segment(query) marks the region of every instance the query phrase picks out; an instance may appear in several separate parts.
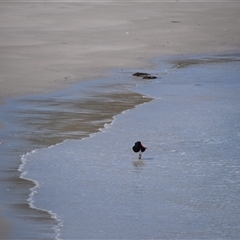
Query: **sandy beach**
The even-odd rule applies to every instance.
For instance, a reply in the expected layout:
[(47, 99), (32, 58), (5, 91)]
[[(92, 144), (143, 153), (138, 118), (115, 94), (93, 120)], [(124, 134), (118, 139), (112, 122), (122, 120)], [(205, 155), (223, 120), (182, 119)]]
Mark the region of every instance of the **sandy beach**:
[[(193, 1), (189, 2), (185, 1), (160, 2), (152, 1), (129, 1), (129, 2), (113, 0), (114, 1), (92, 1), (86, 2), (50, 1), (0, 1), (0, 103), (4, 105), (4, 100), (10, 97), (27, 95), (33, 93), (44, 93), (63, 88), (76, 81), (96, 79), (107, 75), (108, 70), (115, 69), (138, 68), (143, 70), (152, 66), (151, 60), (156, 57), (204, 53), (223, 53), (239, 51), (240, 41), (240, 1), (217, 1), (205, 2)], [(6, 234), (10, 224), (4, 220), (0, 220), (0, 239), (7, 238)]]
[(211, 1), (211, 3), (195, 1), (188, 2), (174, 1), (167, 3), (159, 1), (132, 1), (128, 2), (114, 1), (92, 1), (88, 3), (79, 1), (74, 2), (62, 1), (58, 2), (36, 1), (13, 1), (9, 2), (0, 1), (0, 29), (1, 33), (0, 50), (0, 82), (1, 86), (0, 93), (1, 100), (9, 96), (26, 94), (34, 92), (44, 92), (64, 86), (74, 81), (79, 81), (85, 79), (92, 79), (107, 74), (106, 70), (114, 68), (143, 67), (149, 66), (149, 60), (154, 57), (169, 55), (200, 53), (216, 53), (224, 51), (232, 51), (238, 49), (240, 36), (239, 26), (240, 20), (239, 16), (240, 8), (240, 3), (236, 1)]

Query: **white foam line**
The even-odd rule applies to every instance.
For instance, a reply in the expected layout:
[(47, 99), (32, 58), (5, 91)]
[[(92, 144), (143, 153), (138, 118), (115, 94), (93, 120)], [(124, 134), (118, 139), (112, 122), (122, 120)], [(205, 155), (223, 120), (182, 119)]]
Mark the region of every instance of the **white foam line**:
[[(60, 229), (63, 225), (63, 220), (55, 213), (50, 210), (49, 210), (38, 208), (34, 205), (34, 199), (33, 201), (34, 196), (37, 192), (37, 189), (40, 188), (40, 185), (38, 181), (31, 179), (26, 177), (27, 173), (27, 171), (24, 171), (24, 168), (28, 161), (28, 157), (38, 152), (38, 150), (33, 150), (21, 156), (21, 163), (18, 169), (19, 172), (21, 172), (20, 177), (20, 179), (23, 179), (31, 182), (34, 183), (35, 186), (29, 189), (30, 191), (27, 201), (29, 205), (30, 208), (35, 209), (39, 211), (47, 212), (51, 217), (53, 219), (57, 222), (56, 226), (53, 227), (53, 229), (55, 233), (55, 239), (58, 240), (62, 240), (60, 237)], [(51, 146), (47, 148), (50, 148), (56, 145), (51, 145)], [(56, 144), (57, 145), (60, 143)]]

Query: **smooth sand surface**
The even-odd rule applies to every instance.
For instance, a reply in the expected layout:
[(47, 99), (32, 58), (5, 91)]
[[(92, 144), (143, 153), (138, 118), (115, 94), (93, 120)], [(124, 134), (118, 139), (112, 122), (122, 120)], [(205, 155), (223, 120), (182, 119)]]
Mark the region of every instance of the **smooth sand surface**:
[(90, 1), (86, 2), (78, 1), (4, 1), (0, 0), (0, 99), (15, 95), (21, 95), (40, 91), (44, 92), (63, 86), (74, 81), (104, 76), (109, 68), (148, 67), (150, 58), (169, 55), (200, 53), (213, 53), (239, 49), (240, 31), (240, 1), (211, 1), (211, 3), (195, 1), (174, 1), (170, 2), (154, 1)]

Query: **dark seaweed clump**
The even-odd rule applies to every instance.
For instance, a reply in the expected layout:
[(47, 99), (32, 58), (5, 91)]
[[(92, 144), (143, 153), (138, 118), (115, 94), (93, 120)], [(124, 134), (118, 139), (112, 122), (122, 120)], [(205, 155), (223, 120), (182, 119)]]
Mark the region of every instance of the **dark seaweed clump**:
[(137, 72), (133, 74), (133, 76), (140, 77), (143, 79), (155, 79), (158, 77), (149, 74), (147, 73), (141, 72)]

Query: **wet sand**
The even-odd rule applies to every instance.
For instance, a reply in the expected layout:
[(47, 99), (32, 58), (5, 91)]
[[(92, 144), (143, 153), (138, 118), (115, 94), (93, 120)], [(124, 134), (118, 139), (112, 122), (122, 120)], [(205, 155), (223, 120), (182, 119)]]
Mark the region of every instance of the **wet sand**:
[(5, 218), (4, 220), (0, 214), (0, 227), (1, 225), (0, 232), (0, 239), (5, 239), (7, 238), (9, 233), (8, 233), (9, 231), (9, 226), (10, 228), (9, 224), (10, 223), (5, 220)]
[[(99, 78), (107, 75), (107, 70), (133, 68), (145, 69), (154, 66), (150, 61), (153, 57), (186, 54), (230, 52), (239, 50), (240, 33), (239, 28), (240, 19), (239, 15), (240, 9), (240, 3), (236, 1), (228, 2), (211, 1), (211, 3), (187, 2), (174, 2), (168, 3), (150, 2), (117, 2), (119, 1), (82, 3), (73, 2), (69, 3), (59, 2), (24, 2), (20, 1), (8, 2), (0, 1), (1, 12), (0, 17), (0, 29), (1, 33), (0, 50), (0, 103), (3, 104), (5, 99), (15, 96), (20, 96), (35, 93), (44, 93), (65, 87), (76, 81)], [(41, 142), (33, 143), (40, 145), (54, 144), (64, 139), (69, 132), (80, 131), (78, 123), (68, 126), (64, 120), (61, 125), (65, 127), (60, 138), (53, 134), (53, 138), (43, 144), (46, 138)], [(129, 92), (132, 101), (131, 106), (123, 103), (119, 109), (109, 108), (109, 118), (117, 113), (143, 102), (142, 97)], [(22, 186), (15, 169), (3, 174), (3, 178), (8, 182), (13, 176), (17, 186)], [(23, 211), (19, 216), (28, 215), (29, 209), (20, 204), (17, 208)], [(25, 191), (19, 193), (24, 200), (28, 191), (29, 185), (27, 184)], [(4, 233), (5, 221), (0, 221), (0, 234)], [(85, 103), (86, 108), (97, 103), (90, 101)], [(52, 112), (52, 120), (62, 115)], [(87, 131), (96, 131), (98, 126)], [(120, 95), (114, 95), (112, 99), (117, 99)], [(30, 216), (36, 217), (32, 210)], [(17, 148), (16, 150), (17, 155), (21, 153)]]

